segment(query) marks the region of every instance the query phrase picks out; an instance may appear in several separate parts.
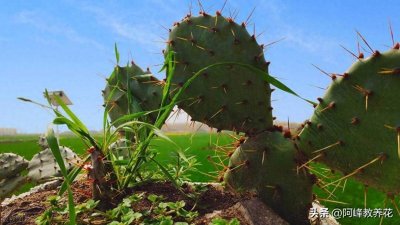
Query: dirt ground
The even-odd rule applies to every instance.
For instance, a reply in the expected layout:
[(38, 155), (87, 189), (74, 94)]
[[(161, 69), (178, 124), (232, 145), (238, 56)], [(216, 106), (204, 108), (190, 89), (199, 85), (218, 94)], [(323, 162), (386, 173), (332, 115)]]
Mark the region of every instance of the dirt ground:
[[(202, 193), (196, 202), (179, 191), (169, 182), (158, 182), (156, 183), (150, 183), (131, 189), (125, 194), (118, 197), (120, 199), (133, 193), (144, 193), (144, 199), (135, 204), (131, 207), (137, 212), (145, 210), (151, 207), (151, 202), (146, 197), (151, 194), (160, 195), (164, 197), (164, 202), (174, 202), (184, 200), (186, 203), (185, 209), (189, 210), (193, 208), (199, 215), (194, 224), (207, 224), (212, 220), (206, 215), (211, 213), (215, 210), (221, 210), (230, 208), (237, 202), (246, 198), (243, 196), (238, 196), (231, 193), (220, 190), (209, 184), (206, 191)], [(35, 224), (35, 219), (46, 210), (49, 206), (47, 199), (49, 196), (53, 196), (57, 194), (57, 189), (40, 191), (24, 198), (18, 199), (1, 209), (1, 225), (14, 225)], [(83, 179), (75, 182), (72, 187), (74, 195), (75, 204), (86, 202), (91, 196), (91, 184)], [(78, 219), (78, 224), (106, 224), (110, 222), (105, 218), (97, 217), (94, 219), (85, 214), (81, 214)], [(229, 210), (221, 215), (224, 219), (229, 219), (237, 217), (239, 215), (233, 215)], [(186, 184), (183, 189), (186, 194), (193, 193), (193, 188)], [(242, 225), (244, 220), (239, 217)]]

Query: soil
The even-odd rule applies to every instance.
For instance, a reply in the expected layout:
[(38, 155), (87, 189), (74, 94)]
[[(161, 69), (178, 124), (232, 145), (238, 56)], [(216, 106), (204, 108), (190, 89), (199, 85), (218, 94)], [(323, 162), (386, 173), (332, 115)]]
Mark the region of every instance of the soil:
[[(232, 193), (223, 191), (211, 185), (207, 185), (207, 190), (201, 194), (196, 202), (180, 192), (169, 182), (156, 182), (142, 185), (138, 187), (131, 189), (125, 194), (119, 196), (118, 199), (122, 199), (127, 196), (133, 193), (144, 193), (144, 199), (132, 206), (134, 211), (139, 212), (143, 211), (151, 207), (151, 203), (146, 197), (151, 194), (162, 195), (164, 198), (163, 202), (174, 202), (184, 200), (186, 203), (185, 209), (189, 210), (193, 209), (199, 213), (198, 218), (193, 222), (196, 224), (207, 224), (211, 221), (210, 214), (216, 210), (222, 210), (230, 208), (240, 201), (248, 198), (251, 196), (239, 196)], [(1, 209), (0, 225), (14, 225), (35, 224), (35, 219), (49, 207), (47, 197), (57, 195), (57, 190), (52, 190), (45, 190), (34, 193), (28, 196), (14, 201)], [(72, 188), (74, 195), (75, 204), (83, 203), (91, 198), (91, 184), (87, 181), (83, 179), (74, 182)], [(111, 222), (98, 216), (94, 219), (84, 214), (78, 216), (78, 224), (106, 224)], [(245, 224), (243, 219), (240, 215), (236, 215), (232, 210), (226, 210), (218, 216), (227, 219), (238, 218), (241, 224)], [(188, 185), (184, 185), (183, 189), (186, 194), (194, 192), (192, 187)], [(65, 217), (63, 219), (68, 220)]]

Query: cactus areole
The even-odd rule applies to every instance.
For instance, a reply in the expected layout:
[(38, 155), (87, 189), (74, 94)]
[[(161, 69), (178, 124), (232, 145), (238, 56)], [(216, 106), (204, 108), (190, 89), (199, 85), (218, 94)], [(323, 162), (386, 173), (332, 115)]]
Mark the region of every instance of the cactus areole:
[[(187, 112), (193, 120), (201, 122), (219, 130), (231, 130), (248, 133), (258, 133), (272, 127), (272, 109), (270, 103), (271, 90), (269, 84), (265, 82), (261, 76), (245, 68), (234, 64), (211, 67), (192, 82), (190, 88), (186, 89), (178, 106)], [(233, 62), (250, 65), (267, 73), (268, 65), (263, 56), (263, 47), (258, 44), (254, 36), (248, 33), (244, 25), (239, 25), (231, 19), (220, 15), (212, 16), (204, 13), (198, 17), (187, 16), (180, 22), (175, 24), (170, 33), (167, 50), (175, 52), (175, 69), (172, 81), (171, 93), (172, 95), (190, 78), (200, 70), (215, 63), (228, 62)], [(252, 108), (257, 108), (257, 110), (248, 110)]]

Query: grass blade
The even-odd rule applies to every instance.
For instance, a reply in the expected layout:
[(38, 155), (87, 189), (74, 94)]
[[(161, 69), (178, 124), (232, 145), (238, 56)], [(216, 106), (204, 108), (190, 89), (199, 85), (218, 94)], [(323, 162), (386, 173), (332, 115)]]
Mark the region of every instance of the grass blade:
[(118, 51), (117, 45), (115, 42), (114, 49), (116, 58), (117, 64), (119, 64), (120, 56), (119, 52)]
[(46, 138), (49, 146), (54, 156), (63, 176), (66, 183), (67, 188), (68, 192), (68, 205), (70, 225), (75, 225), (76, 223), (76, 219), (75, 206), (72, 191), (70, 185), (71, 185), (67, 170), (64, 163), (64, 160), (61, 154), (56, 137), (55, 137), (53, 129), (49, 127), (46, 134)]

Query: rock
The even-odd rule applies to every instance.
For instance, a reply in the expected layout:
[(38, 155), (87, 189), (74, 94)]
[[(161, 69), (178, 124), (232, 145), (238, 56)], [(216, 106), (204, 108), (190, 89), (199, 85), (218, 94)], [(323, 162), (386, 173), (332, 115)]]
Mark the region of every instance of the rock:
[(244, 219), (246, 219), (249, 225), (289, 225), (289, 223), (284, 220), (257, 198), (253, 198), (248, 200), (242, 201), (238, 203), (234, 206), (232, 207), (236, 207), (239, 212), (243, 215)]

